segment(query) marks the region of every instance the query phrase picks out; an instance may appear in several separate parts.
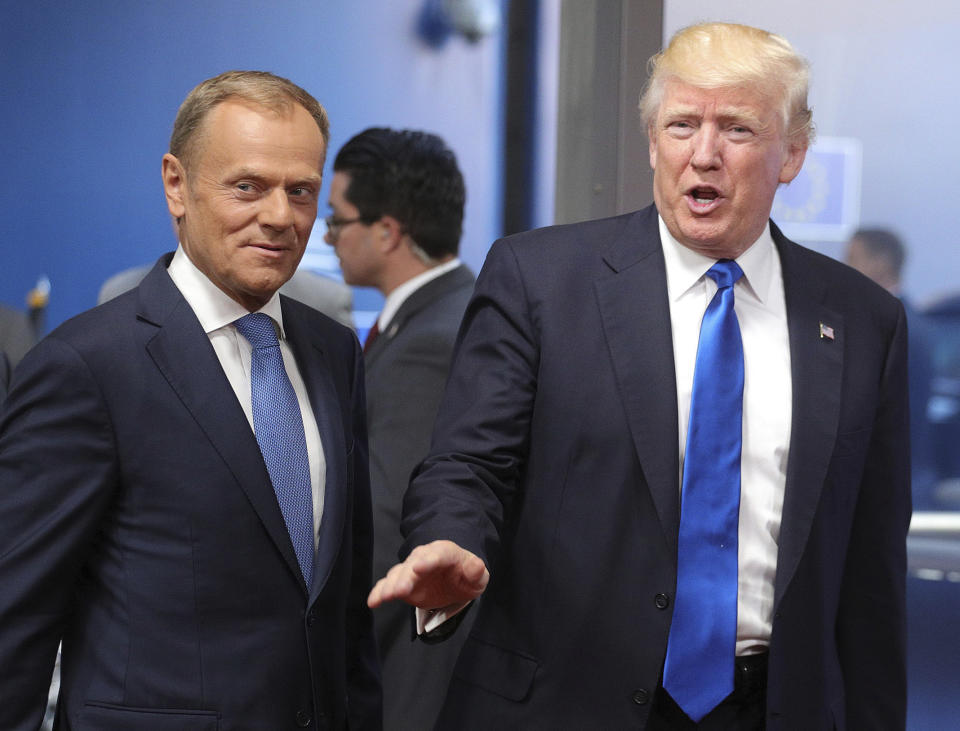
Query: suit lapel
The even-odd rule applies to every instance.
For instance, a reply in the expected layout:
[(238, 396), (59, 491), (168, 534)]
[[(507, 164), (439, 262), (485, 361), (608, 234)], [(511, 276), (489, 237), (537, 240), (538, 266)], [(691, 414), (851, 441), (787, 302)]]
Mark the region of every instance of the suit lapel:
[(283, 297), (284, 328), (307, 390), (320, 435), (326, 466), (323, 513), (319, 530), (318, 547), (315, 559), (309, 602), (313, 602), (324, 586), (337, 559), (343, 532), (348, 497), (347, 486), (346, 444), (341, 411), (342, 399), (337, 392), (325, 351), (318, 337), (287, 303)]
[(467, 286), (472, 286), (475, 278), (465, 265), (461, 265), (428, 282), (411, 294), (398, 309), (385, 331), (378, 336), (370, 346), (364, 356), (365, 367), (369, 371), (392, 340), (401, 331), (408, 320), (425, 307), (449, 292)]
[[(774, 604), (776, 610), (796, 570), (808, 539), (836, 438), (839, 419), (845, 333), (843, 316), (824, 305), (825, 287), (814, 271), (802, 261), (804, 251), (784, 237), (774, 225), (772, 229), (781, 259), (789, 331), (792, 383), (792, 421), (790, 447), (780, 533)], [(821, 324), (832, 329), (833, 338), (821, 336)]]
[(167, 259), (158, 264), (139, 286), (140, 308), (138, 318), (157, 327), (155, 334), (146, 341), (146, 349), (159, 370), (204, 432), (233, 475), (291, 570), (306, 590), (294, 551), (254, 434), (213, 349), (197, 318), (166, 272)]
[(651, 206), (634, 215), (603, 257), (611, 271), (594, 282), (605, 335), (635, 448), (669, 547), (675, 554), (679, 519), (679, 462), (677, 401), (670, 312), (666, 286), (666, 275), (655, 208)]

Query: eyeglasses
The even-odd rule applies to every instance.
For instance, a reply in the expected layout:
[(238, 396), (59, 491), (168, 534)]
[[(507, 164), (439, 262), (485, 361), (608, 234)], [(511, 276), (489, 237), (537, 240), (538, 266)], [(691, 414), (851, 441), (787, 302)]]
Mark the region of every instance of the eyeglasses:
[(359, 222), (366, 222), (365, 217), (357, 217), (350, 219), (339, 219), (334, 215), (327, 215), (324, 219), (330, 239), (334, 242), (337, 241), (342, 230), (347, 225)]

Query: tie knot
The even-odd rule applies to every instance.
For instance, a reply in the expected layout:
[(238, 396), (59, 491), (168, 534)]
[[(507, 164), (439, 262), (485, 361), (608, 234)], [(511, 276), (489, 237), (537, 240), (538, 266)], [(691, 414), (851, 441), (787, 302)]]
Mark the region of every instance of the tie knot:
[(233, 323), (236, 328), (250, 343), (253, 348), (260, 349), (278, 346), (278, 340), (272, 320), (267, 314), (257, 312), (249, 314), (240, 318)]
[(722, 259), (717, 261), (706, 273), (710, 278), (714, 280), (719, 289), (731, 287), (742, 277), (743, 273), (740, 267), (735, 261)]

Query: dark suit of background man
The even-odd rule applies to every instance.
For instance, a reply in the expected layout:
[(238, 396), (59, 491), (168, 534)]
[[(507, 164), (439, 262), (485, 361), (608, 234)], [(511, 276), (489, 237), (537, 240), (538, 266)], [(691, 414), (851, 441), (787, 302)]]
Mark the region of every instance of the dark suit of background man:
[[(405, 498), (403, 526), (408, 557), (373, 588), (370, 604), (400, 598), (442, 616), (486, 589), (438, 724), (443, 729), (647, 728), (892, 729), (905, 726), (905, 540), (910, 514), (905, 319), (901, 303), (855, 271), (788, 241), (768, 218), (776, 188), (800, 171), (811, 133), (806, 64), (783, 38), (743, 26), (704, 24), (680, 31), (653, 61), (652, 79), (640, 104), (649, 135), (655, 206), (619, 217), (519, 234), (493, 245), (465, 315), (429, 458), (419, 467)], [(727, 395), (726, 362), (694, 376), (699, 346), (718, 343), (705, 313), (729, 300), (706, 272), (741, 270), (728, 323), (742, 335), (742, 421), (689, 420), (692, 441), (736, 431), (740, 458), (724, 464), (735, 470), (733, 613), (720, 622), (720, 584), (700, 573), (712, 590), (690, 603), (697, 586), (680, 578), (688, 550), (727, 556), (731, 543), (721, 537), (690, 543), (691, 528), (721, 531), (719, 513), (686, 509), (688, 496), (711, 497), (720, 483), (697, 481), (686, 444), (692, 394)], [(670, 651), (715, 670), (686, 676), (692, 693), (727, 687), (693, 723), (672, 694)], [(698, 469), (717, 468), (696, 449)], [(681, 633), (678, 615), (699, 617)], [(711, 641), (721, 629), (730, 639), (722, 648)]]
[[(374, 573), (380, 576), (395, 563), (402, 539), (399, 526), (402, 500), (412, 470), (428, 453), (430, 436), (446, 379), (457, 330), (474, 285), (474, 275), (457, 259), (465, 198), (464, 183), (454, 155), (438, 136), (418, 131), (371, 128), (350, 139), (335, 157), (326, 242), (335, 247), (347, 283), (377, 288), (387, 297), (365, 349), (367, 412), (370, 452), (370, 473), (374, 523)], [(434, 648), (411, 640), (410, 612), (401, 604), (381, 607), (374, 615), (383, 673), (385, 729), (431, 729), (444, 697), (464, 635)]]
[(2, 404), (8, 385), (12, 370), (27, 352), (35, 343), (35, 334), (26, 314), (0, 304), (0, 404)]
[(913, 504), (916, 510), (935, 508), (932, 492), (937, 480), (935, 457), (927, 414), (934, 374), (932, 333), (924, 316), (902, 292), (902, 272), (907, 256), (906, 248), (898, 235), (889, 230), (881, 228), (864, 228), (856, 231), (849, 241), (845, 255), (845, 262), (867, 276), (902, 301), (908, 321), (908, 360), (910, 407), (910, 428)]
[[(371, 615), (364, 602), (371, 575), (372, 534), (368, 484), (361, 352), (352, 332), (313, 310), (276, 294), (302, 256), (317, 210), (328, 128), (324, 109), (300, 87), (265, 72), (228, 72), (195, 87), (179, 110), (162, 174), (169, 211), (177, 222), (180, 247), (162, 258), (137, 288), (62, 325), (30, 352), (15, 373), (0, 428), (0, 728), (38, 728), (58, 642), (62, 639), (62, 676), (57, 717), (60, 729), (248, 729), (380, 727), (380, 693)], [(250, 343), (233, 322), (256, 312), (270, 343), (290, 406), (281, 428), (299, 431), (304, 479), (283, 499), (305, 510), (293, 518), (279, 503), (274, 484), (287, 484), (280, 469), (268, 474), (270, 447), (261, 448), (251, 425), (269, 423), (277, 408), (256, 408), (262, 378)], [(302, 528), (295, 544), (286, 523)]]

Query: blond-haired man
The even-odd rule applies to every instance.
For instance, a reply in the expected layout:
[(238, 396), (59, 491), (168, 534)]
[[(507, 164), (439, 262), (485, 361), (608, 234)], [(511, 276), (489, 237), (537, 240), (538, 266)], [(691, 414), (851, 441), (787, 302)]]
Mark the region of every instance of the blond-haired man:
[(203, 82), (189, 94), (178, 114), (162, 173), (169, 212), (176, 222), (180, 247), (162, 258), (137, 288), (62, 325), (30, 352), (15, 375), (0, 426), (0, 728), (15, 730), (38, 728), (58, 642), (62, 639), (62, 675), (56, 723), (63, 729), (183, 729), (380, 728), (380, 692), (371, 617), (364, 600), (370, 579), (372, 543), (365, 437), (362, 357), (353, 332), (298, 302), (276, 295), (302, 257), (316, 214), (328, 133), (326, 114), (316, 100), (293, 83), (265, 72), (229, 72)]
[(685, 28), (653, 62), (653, 76), (641, 104), (649, 135), (655, 205), (625, 216), (520, 234), (493, 245), (466, 316), (430, 455), (415, 474), (404, 505), (405, 558), (372, 589), (370, 604), (399, 599), (416, 605), (426, 632), (450, 632), (464, 604), (483, 592), (475, 624), (461, 655), (440, 723), (441, 728), (830, 729), (903, 728), (905, 709), (904, 625), (905, 535), (910, 520), (904, 310), (894, 298), (840, 264), (789, 242), (769, 219), (774, 192), (800, 171), (811, 134), (806, 65), (784, 39), (756, 28), (718, 23)]

